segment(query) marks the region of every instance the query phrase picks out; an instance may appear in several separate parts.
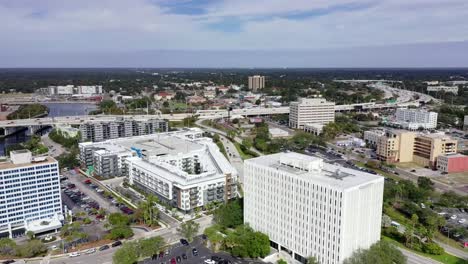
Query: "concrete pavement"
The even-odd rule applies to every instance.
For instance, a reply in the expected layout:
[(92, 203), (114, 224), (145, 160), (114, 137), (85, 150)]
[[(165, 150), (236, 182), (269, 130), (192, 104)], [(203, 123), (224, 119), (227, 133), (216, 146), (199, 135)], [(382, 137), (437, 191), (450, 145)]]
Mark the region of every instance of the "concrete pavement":
[(56, 143), (49, 138), (49, 133), (45, 134), (46, 135), (41, 136), (41, 140), (43, 144), (49, 148), (49, 150), (48, 154), (53, 157), (57, 157), (64, 153), (65, 151), (65, 150), (61, 144)]

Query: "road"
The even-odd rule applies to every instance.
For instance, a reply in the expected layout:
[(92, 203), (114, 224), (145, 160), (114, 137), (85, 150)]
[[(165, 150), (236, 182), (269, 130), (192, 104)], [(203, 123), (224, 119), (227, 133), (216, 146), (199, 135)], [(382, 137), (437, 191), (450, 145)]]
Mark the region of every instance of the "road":
[(441, 247), (443, 247), (446, 252), (450, 254), (458, 257), (464, 259), (468, 260), (468, 252), (462, 250), (443, 243), (439, 241), (435, 240)]
[(49, 150), (48, 154), (53, 157), (57, 157), (61, 155), (61, 154), (65, 152), (65, 150), (61, 144), (56, 143), (49, 138), (49, 133), (45, 134), (46, 135), (41, 136), (41, 140), (43, 144), (49, 148)]
[(434, 260), (429, 258), (424, 257), (420, 255), (414, 253), (405, 249), (399, 247), (399, 249), (407, 259), (407, 263), (410, 264), (440, 264), (440, 262)]
[(243, 183), (243, 161), (240, 155), (235, 146), (227, 137), (221, 136), (220, 135), (220, 139), (224, 146), (228, 155), (228, 158), (231, 164), (235, 167), (238, 172), (239, 178), (241, 183)]
[[(98, 251), (94, 254), (86, 255), (84, 254), (78, 257), (70, 258), (66, 254), (58, 258), (51, 258), (49, 262), (43, 260), (29, 261), (27, 263), (40, 264), (63, 264), (67, 263), (80, 264), (80, 263), (87, 264), (108, 264), (112, 263), (112, 257), (117, 248), (111, 248), (104, 251)], [(141, 233), (133, 237), (132, 240), (136, 240), (142, 238), (148, 238), (158, 236), (162, 236), (167, 244), (173, 244), (178, 242), (182, 238), (177, 231), (178, 225), (175, 226), (170, 228), (165, 228), (154, 231)], [(206, 227), (209, 227), (212, 223), (212, 216), (206, 216), (193, 220), (201, 225), (197, 235), (201, 235)]]

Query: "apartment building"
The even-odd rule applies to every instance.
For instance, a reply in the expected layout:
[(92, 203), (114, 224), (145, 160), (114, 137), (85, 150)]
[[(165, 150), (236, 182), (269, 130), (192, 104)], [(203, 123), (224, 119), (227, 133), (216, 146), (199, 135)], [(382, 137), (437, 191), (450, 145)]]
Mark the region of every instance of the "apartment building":
[(254, 76), (249, 76), (248, 79), (248, 87), (251, 91), (255, 92), (260, 89), (263, 89), (265, 86), (265, 78), (264, 76), (256, 75)]
[(448, 154), (453, 154), (457, 153), (457, 140), (443, 134), (436, 133), (432, 134), (421, 134), (416, 137), (414, 142), (413, 161), (418, 164), (422, 166), (427, 166), (433, 168), (437, 168), (437, 157)]
[(122, 118), (118, 120), (105, 122), (89, 122), (80, 124), (81, 140), (85, 142), (87, 141), (98, 142), (109, 139), (114, 139), (123, 137), (127, 137), (151, 134), (159, 132), (166, 132), (169, 128), (168, 121), (161, 119), (144, 119)]
[(128, 177), (129, 183), (147, 192), (158, 196), (161, 200), (169, 203), (182, 210), (188, 211), (215, 201), (223, 201), (237, 197), (237, 172), (212, 141), (211, 139), (203, 137), (203, 131), (199, 129), (187, 129), (179, 131), (108, 140), (94, 143), (88, 142), (79, 144), (81, 162), (87, 166), (92, 166), (96, 175), (108, 176), (112, 173)]
[(424, 110), (416, 109), (406, 109), (400, 108), (396, 110), (395, 117), (395, 122), (393, 123), (400, 125), (402, 128), (412, 130), (417, 130), (421, 128), (426, 129), (435, 129), (437, 126), (437, 122), (438, 114), (435, 112), (429, 112)]
[(3, 158), (0, 162), (0, 233), (7, 235), (11, 238), (16, 234), (22, 234), (28, 231), (31, 231), (36, 234), (61, 228), (63, 219), (62, 208), (62, 204), (60, 192), (60, 181), (58, 161), (51, 157), (33, 157), (29, 150), (18, 150), (10, 152), (10, 159)]
[(290, 102), (289, 127), (297, 129), (304, 129), (305, 124), (326, 124), (334, 121), (335, 117), (335, 102), (329, 102), (323, 98), (301, 98), (296, 102)]
[(356, 250), (368, 248), (380, 239), (384, 178), (382, 177), (326, 163), (321, 159), (301, 154), (291, 152), (274, 154), (246, 160), (244, 164), (244, 222), (250, 225), (254, 230), (262, 232), (268, 235), (272, 246), (279, 250), (283, 250), (290, 253), (294, 259), (302, 263), (306, 263), (306, 257), (315, 256), (320, 263), (339, 264), (352, 255)]
[(376, 147), (377, 145), (376, 152), (377, 158), (385, 162), (393, 163), (400, 162), (411, 162), (413, 159), (413, 150), (416, 133), (412, 132), (403, 130), (386, 130), (382, 136), (378, 137)]
[(376, 149), (378, 144), (379, 138), (380, 138), (385, 135), (385, 131), (383, 130), (367, 130), (369, 131), (364, 131), (364, 140), (367, 145), (372, 148)]

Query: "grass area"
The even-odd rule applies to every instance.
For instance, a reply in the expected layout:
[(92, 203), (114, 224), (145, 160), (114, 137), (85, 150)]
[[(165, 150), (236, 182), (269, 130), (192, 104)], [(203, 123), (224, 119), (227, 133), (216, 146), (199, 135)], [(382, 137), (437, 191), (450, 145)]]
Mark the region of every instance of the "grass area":
[(406, 247), (404, 245), (397, 241), (391, 238), (382, 235), (382, 239), (391, 243), (398, 247), (403, 248), (414, 253), (440, 262), (446, 264), (467, 264), (466, 260), (457, 257), (449, 254), (445, 253), (441, 255), (432, 255), (413, 250)]
[(220, 150), (220, 151), (229, 161), (229, 158), (226, 151), (224, 146), (222, 142), (221, 141), (217, 141), (216, 144)]
[(448, 184), (452, 183), (457, 186), (458, 185), (463, 185), (468, 184), (468, 172), (463, 172), (465, 173), (453, 173), (437, 177), (437, 180), (444, 183)]
[(392, 220), (397, 222), (403, 225), (408, 226), (406, 225), (411, 225), (411, 220), (407, 218), (401, 213), (391, 206), (384, 206), (384, 213), (389, 216)]
[(243, 160), (252, 158), (255, 157), (251, 155), (243, 152), (241, 148), (239, 143), (238, 142), (234, 142), (234, 144), (241, 157)]
[(449, 238), (441, 233), (437, 232), (434, 237), (437, 240), (443, 243), (463, 251), (468, 252), (468, 248), (464, 248), (461, 243)]

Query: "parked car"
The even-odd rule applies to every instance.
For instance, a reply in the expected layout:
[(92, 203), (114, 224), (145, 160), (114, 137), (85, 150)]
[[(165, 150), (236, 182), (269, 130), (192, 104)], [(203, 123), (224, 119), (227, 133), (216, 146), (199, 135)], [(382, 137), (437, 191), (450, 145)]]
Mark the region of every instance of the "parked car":
[(198, 250), (195, 248), (193, 248), (192, 251), (193, 256), (198, 256)]
[(215, 261), (210, 259), (207, 259), (203, 262), (206, 264), (216, 264), (216, 262)]
[(450, 218), (450, 219), (455, 220), (457, 217), (457, 215), (452, 215)]
[(180, 239), (180, 243), (185, 246), (188, 246), (189, 244), (189, 242), (185, 239)]
[(176, 264), (177, 263), (175, 258), (172, 258), (171, 260), (171, 264)]
[(116, 241), (112, 243), (111, 246), (114, 247), (121, 246), (122, 244), (122, 242), (120, 241)]
[(70, 253), (69, 256), (70, 257), (76, 257), (80, 256), (80, 253), (78, 252), (72, 252), (74, 253)]
[(101, 246), (99, 249), (99, 251), (103, 251), (108, 249), (111, 248), (107, 245), (103, 245), (105, 246)]
[(182, 259), (186, 260), (188, 258), (186, 254), (184, 252), (182, 255)]
[(176, 259), (178, 263), (180, 263), (182, 259), (181, 258), (180, 256), (177, 256)]
[(466, 222), (466, 219), (462, 219), (458, 220), (458, 223), (462, 224)]
[(94, 248), (92, 248), (85, 251), (86, 254), (91, 254), (96, 252), (96, 249)]

